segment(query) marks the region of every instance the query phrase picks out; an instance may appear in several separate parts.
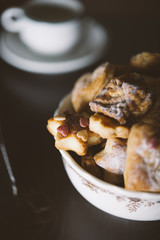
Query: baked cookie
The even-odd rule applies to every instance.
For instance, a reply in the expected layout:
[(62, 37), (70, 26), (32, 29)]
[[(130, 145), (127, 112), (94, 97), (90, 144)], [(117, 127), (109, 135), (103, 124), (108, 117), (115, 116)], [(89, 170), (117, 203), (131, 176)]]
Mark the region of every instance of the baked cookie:
[(129, 190), (143, 191), (156, 192), (160, 192), (160, 146), (159, 131), (156, 127), (149, 124), (139, 123), (134, 125), (131, 129), (129, 136), (127, 147), (127, 157), (126, 164), (124, 172), (124, 178), (125, 188)]
[(75, 152), (79, 155), (82, 156), (86, 154), (87, 152), (88, 147), (91, 146), (99, 144), (101, 141), (101, 137), (97, 134), (93, 132), (90, 131), (88, 126), (89, 124), (89, 119), (88, 119), (81, 114), (73, 113), (70, 114), (66, 113), (62, 113), (48, 120), (48, 123), (47, 128), (51, 134), (55, 137), (55, 145), (57, 149), (66, 150), (70, 150)]
[(131, 67), (133, 67), (135, 71), (148, 75), (156, 77), (160, 77), (160, 53), (153, 53), (147, 52), (143, 52), (136, 55), (131, 58), (130, 63)]
[(94, 73), (87, 73), (80, 77), (75, 84), (73, 88), (72, 93), (71, 100), (74, 108), (76, 112), (81, 112), (79, 111), (85, 110), (89, 108), (88, 103), (102, 90), (103, 86), (107, 84), (113, 76), (115, 70), (113, 65), (107, 62), (98, 67), (92, 72)]
[(152, 103), (152, 99), (151, 94), (147, 89), (144, 79), (139, 74), (135, 73), (128, 73), (116, 78), (112, 79), (107, 85), (105, 89), (91, 101), (89, 103), (90, 109), (94, 112), (98, 112), (115, 119), (121, 123), (119, 124), (126, 124), (127, 121), (129, 117), (137, 117), (142, 115), (147, 112)]
[(94, 158), (95, 161), (97, 165), (103, 168), (103, 180), (109, 183), (116, 184), (114, 185), (122, 186), (123, 184), (123, 173), (125, 165), (126, 159), (126, 151), (127, 147), (126, 140), (124, 140), (116, 138), (109, 138), (106, 143), (105, 149), (95, 155)]
[(115, 120), (109, 117), (105, 116), (101, 114), (96, 113), (90, 117), (89, 122), (89, 129), (93, 132), (97, 133), (98, 134), (103, 138), (105, 139), (112, 138), (120, 138), (127, 139), (129, 134), (129, 128), (126, 126), (121, 125)]
[(123, 175), (126, 160), (127, 142), (127, 140), (115, 138), (109, 138), (106, 143), (105, 149), (96, 154), (95, 153), (94, 160), (97, 165), (110, 172)]

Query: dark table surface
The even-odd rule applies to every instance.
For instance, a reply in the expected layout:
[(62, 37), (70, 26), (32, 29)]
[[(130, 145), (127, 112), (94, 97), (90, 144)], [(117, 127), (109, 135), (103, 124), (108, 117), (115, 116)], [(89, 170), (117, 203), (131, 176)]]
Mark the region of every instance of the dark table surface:
[[(110, 31), (110, 46), (101, 59), (94, 64), (82, 70), (61, 75), (53, 75), (35, 74), (16, 69), (0, 59), (0, 92), (1, 124), (8, 155), (16, 178), (18, 189), (18, 197), (12, 197), (11, 185), (3, 161), (0, 159), (0, 239), (5, 240), (37, 240), (63, 239), (76, 240), (87, 239), (98, 240), (109, 239), (113, 240), (120, 239), (151, 239), (153, 240), (160, 239), (160, 221), (150, 222), (139, 222), (126, 220), (115, 217), (101, 211), (90, 204), (76, 191), (70, 182), (64, 170), (59, 152), (55, 149), (53, 138), (46, 130), (47, 119), (51, 117), (58, 103), (63, 96), (70, 91), (74, 83), (80, 75), (88, 71), (92, 71), (99, 63), (109, 60), (113, 62), (126, 63), (133, 54), (143, 51), (147, 51), (160, 52), (160, 17), (159, 13), (160, 5), (159, 1), (120, 1), (116, 0), (112, 1), (99, 0), (94, 2), (90, 0), (83, 0), (86, 10), (86, 14), (92, 16)], [(2, 0), (0, 4), (0, 13), (9, 6), (18, 5), (23, 1)]]

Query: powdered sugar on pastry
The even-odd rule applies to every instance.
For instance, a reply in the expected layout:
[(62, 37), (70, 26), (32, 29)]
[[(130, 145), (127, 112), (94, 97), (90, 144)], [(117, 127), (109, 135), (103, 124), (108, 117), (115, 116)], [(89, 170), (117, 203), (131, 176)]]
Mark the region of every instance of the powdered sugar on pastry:
[[(154, 147), (152, 143), (153, 141), (151, 137), (150, 141), (145, 139), (143, 139), (141, 145), (138, 146), (136, 150), (136, 153), (141, 157), (142, 157), (145, 163), (146, 164), (150, 167), (154, 169), (160, 168), (160, 148), (157, 147), (158, 144), (157, 143)], [(157, 142), (158, 142), (157, 138), (155, 138)], [(151, 140), (151, 144), (150, 142)]]
[(130, 116), (133, 117), (141, 116), (142, 115), (148, 110), (152, 103), (152, 100), (151, 93), (146, 89), (144, 80), (141, 75), (140, 75), (136, 73), (128, 73), (116, 78), (114, 78), (111, 80), (103, 91), (92, 100), (89, 104), (92, 111), (95, 112), (103, 113), (103, 114), (115, 119), (121, 123), (119, 124), (125, 124)]
[(160, 144), (158, 135), (155, 126), (148, 124), (143, 123), (139, 123), (134, 125), (131, 129), (128, 141), (127, 152), (127, 159), (124, 173), (125, 187), (130, 190), (147, 191), (151, 191), (156, 192), (160, 191)]
[[(138, 146), (136, 152), (143, 160), (144, 164), (142, 164), (136, 167), (143, 169), (143, 171), (146, 171), (147, 176), (147, 180), (150, 185), (151, 189), (151, 191), (160, 187), (160, 147), (157, 148), (157, 146), (153, 147), (146, 139), (143, 139), (142, 144)], [(145, 163), (145, 167), (144, 165)], [(151, 140), (152, 142), (152, 139)]]
[(110, 138), (109, 140), (108, 138), (105, 148), (101, 152), (97, 153), (94, 157), (96, 164), (108, 171), (113, 173), (122, 174), (123, 174), (125, 164), (126, 160), (126, 148), (127, 150), (126, 140), (122, 140), (117, 138), (114, 139)]

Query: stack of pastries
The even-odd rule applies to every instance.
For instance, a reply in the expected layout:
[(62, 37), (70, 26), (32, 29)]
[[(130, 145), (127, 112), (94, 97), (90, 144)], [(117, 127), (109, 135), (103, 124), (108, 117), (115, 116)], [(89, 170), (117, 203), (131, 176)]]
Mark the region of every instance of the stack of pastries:
[(51, 134), (55, 137), (55, 144), (56, 148), (73, 152), (80, 156), (80, 163), (82, 167), (92, 174), (110, 183), (121, 186), (129, 190), (152, 192), (160, 192), (160, 98), (159, 94), (160, 80), (160, 53), (143, 52), (132, 57), (128, 65), (120, 65), (107, 62), (99, 66), (91, 73), (86, 73), (77, 80), (73, 88), (71, 95), (72, 109), (67, 109), (52, 118), (48, 120), (47, 128)]

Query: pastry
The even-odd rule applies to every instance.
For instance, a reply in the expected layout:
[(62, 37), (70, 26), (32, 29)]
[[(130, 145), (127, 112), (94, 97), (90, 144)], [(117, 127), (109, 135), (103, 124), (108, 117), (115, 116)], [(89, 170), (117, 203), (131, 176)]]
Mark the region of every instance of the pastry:
[(101, 137), (97, 134), (93, 132), (90, 131), (88, 126), (89, 122), (89, 120), (81, 114), (72, 113), (70, 114), (66, 114), (62, 113), (48, 120), (48, 123), (47, 128), (51, 134), (55, 137), (55, 144), (56, 148), (63, 150), (70, 150), (75, 152), (79, 155), (82, 156), (86, 154), (87, 152), (88, 147), (99, 144), (101, 141)]
[(73, 88), (72, 93), (71, 100), (74, 108), (76, 112), (79, 112), (85, 110), (89, 108), (88, 103), (100, 92), (104, 85), (106, 85), (110, 80), (113, 76), (115, 70), (114, 69), (114, 65), (113, 67), (110, 63), (106, 62), (98, 67), (92, 72), (94, 73), (87, 73), (80, 77), (75, 84)]
[(96, 164), (104, 169), (103, 174), (103, 180), (116, 185), (122, 185), (123, 183), (123, 175), (126, 159), (126, 153), (127, 147), (126, 140), (124, 140), (116, 138), (109, 138), (106, 143), (105, 149), (95, 155), (94, 158)]
[(127, 139), (129, 134), (129, 128), (126, 126), (121, 125), (115, 120), (109, 117), (105, 116), (102, 114), (100, 114), (96, 113), (92, 115), (89, 120), (89, 129), (93, 132), (97, 133), (98, 134), (103, 138), (105, 139), (110, 138), (120, 138)]
[(124, 178), (125, 188), (129, 190), (141, 191), (156, 192), (160, 192), (160, 142), (158, 129), (154, 126), (144, 123), (139, 123), (134, 125), (131, 129), (128, 140), (127, 149), (127, 157), (126, 164), (124, 172)]
[(101, 167), (110, 172), (120, 174), (122, 175), (123, 173), (126, 160), (126, 153), (127, 147), (126, 140), (122, 139), (114, 138), (109, 138), (106, 143), (105, 149), (96, 154), (95, 153), (94, 159), (97, 165)]
[(137, 117), (143, 115), (150, 107), (152, 103), (151, 93), (149, 92), (145, 86), (145, 82), (143, 78), (139, 74), (135, 73), (128, 73), (119, 77), (112, 79), (108, 84), (105, 89), (103, 89), (101, 93), (97, 96), (89, 103), (90, 107), (93, 112), (98, 112), (115, 119), (121, 123), (119, 124), (126, 124), (128, 118), (131, 117)]
[(73, 88), (71, 95), (71, 104), (66, 106), (71, 110), (60, 113), (47, 121), (47, 127), (49, 131), (55, 138), (55, 145), (57, 149), (71, 151), (72, 156), (80, 160), (81, 166), (87, 171), (97, 177), (109, 183), (123, 187), (129, 190), (152, 192), (160, 192), (160, 99), (159, 95), (160, 83), (160, 53), (154, 53), (144, 52), (132, 57), (129, 65), (121, 65), (107, 62), (96, 68), (93, 72), (85, 74), (78, 79)]
[(125, 170), (124, 175), (125, 183), (125, 187), (130, 190), (149, 191), (155, 192), (160, 191), (160, 97), (159, 97), (147, 114), (143, 116), (140, 120), (138, 124), (132, 126), (131, 131), (129, 135), (127, 151), (127, 158)]
[(109, 82), (113, 77), (121, 75), (125, 73), (128, 73), (133, 71), (132, 67), (128, 65), (120, 64), (115, 64), (107, 62), (106, 62), (97, 67), (93, 72), (94, 73), (86, 73), (79, 78), (76, 82), (73, 88), (71, 100), (74, 108), (76, 112), (79, 112), (83, 110), (87, 111), (89, 107), (88, 105), (91, 100), (97, 95), (101, 92), (101, 91)]
[(156, 77), (160, 77), (160, 53), (153, 53), (147, 52), (143, 52), (141, 53), (136, 55), (131, 58), (130, 63), (131, 67), (133, 67), (134, 71), (148, 75)]

